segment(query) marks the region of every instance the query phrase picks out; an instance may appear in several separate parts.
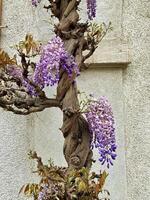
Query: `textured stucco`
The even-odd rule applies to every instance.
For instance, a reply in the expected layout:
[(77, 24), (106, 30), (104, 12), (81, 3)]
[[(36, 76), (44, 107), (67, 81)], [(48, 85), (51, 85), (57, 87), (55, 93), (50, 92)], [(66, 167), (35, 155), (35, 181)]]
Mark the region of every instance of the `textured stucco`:
[(145, 200), (150, 199), (150, 1), (138, 0), (125, 0), (123, 8), (123, 31), (124, 35), (128, 40), (130, 46), (131, 52), (131, 65), (125, 70), (123, 75), (124, 81), (125, 110), (125, 120), (126, 148), (127, 178), (127, 182), (128, 200)]
[[(146, 200), (150, 198), (150, 169), (150, 123), (149, 119), (150, 115), (150, 70), (149, 66), (150, 62), (150, 34), (149, 30), (150, 24), (150, 2), (147, 0), (122, 0), (118, 1), (110, 0), (102, 0), (98, 6), (98, 14), (97, 21), (111, 21), (113, 25), (113, 31), (107, 35), (107, 38), (119, 39), (126, 38), (131, 50), (131, 63), (126, 70), (111, 68), (99, 68), (90, 70), (84, 73), (78, 82), (81, 89), (90, 94), (93, 90), (96, 95), (107, 95), (112, 104), (117, 123), (117, 140), (119, 145), (118, 158), (113, 170), (110, 171), (110, 176), (107, 187), (112, 192), (111, 200)], [(39, 154), (41, 154), (46, 162), (51, 156), (58, 165), (66, 164), (62, 155), (63, 137), (57, 128), (61, 126), (62, 113), (58, 110), (56, 115), (54, 109), (49, 109), (39, 114), (35, 114), (28, 117), (20, 117), (0, 110), (0, 164), (0, 200), (13, 200), (20, 199), (18, 196), (18, 191), (21, 185), (28, 182), (32, 179), (31, 173), (32, 165), (27, 159), (27, 153), (30, 148), (37, 150)], [(45, 12), (41, 13), (40, 8), (34, 9), (30, 6), (29, 0), (3, 0), (3, 24), (7, 24), (8, 28), (2, 31), (2, 41), (1, 46), (10, 52), (15, 52), (10, 47), (23, 38), (27, 32), (33, 33), (35, 37), (43, 42), (48, 40), (52, 32), (52, 27), (50, 21), (49, 14)], [(85, 18), (86, 9), (81, 9), (82, 16)], [(54, 89), (47, 91), (51, 96), (54, 92)], [(100, 167), (96, 164), (93, 168), (97, 170)], [(124, 141), (126, 142), (126, 147), (124, 150)], [(126, 177), (126, 172), (125, 168), (127, 168), (127, 180)], [(124, 138), (124, 131), (126, 136), (126, 141)], [(125, 152), (126, 154), (126, 166), (125, 163)], [(112, 59), (108, 57), (108, 62)], [(124, 113), (123, 110), (123, 101), (124, 103)], [(45, 15), (47, 20), (44, 21)], [(126, 195), (126, 187), (127, 189), (127, 198)], [(83, 7), (85, 7), (85, 1)]]
[[(0, 109), (0, 200), (11, 200), (22, 199), (18, 195), (19, 190), (23, 184), (30, 182), (32, 178), (32, 172), (31, 174), (32, 165), (27, 156), (27, 154), (31, 148), (32, 140), (32, 132), (29, 132), (29, 127), (31, 124), (31, 117), (17, 116), (11, 113), (8, 113)], [(7, 0), (3, 2), (3, 19), (2, 24), (7, 24), (8, 28), (3, 30), (2, 33), (1, 43), (0, 46), (9, 52), (14, 52), (14, 50), (10, 47), (17, 43), (24, 38), (26, 33), (32, 31), (36, 37), (42, 38), (37, 34), (42, 32), (41, 31), (37, 31), (38, 27), (36, 27), (37, 23), (36, 22), (36, 14), (32, 16), (30, 13), (34, 12), (28, 1), (21, 0), (17, 1), (13, 0)], [(36, 25), (32, 26), (34, 20), (35, 24)]]
[(1, 110), (0, 111), (0, 200), (12, 200), (17, 199), (19, 190), (23, 184), (31, 180), (32, 174), (31, 176), (31, 171), (29, 165), (30, 164), (27, 157), (27, 151), (29, 151), (29, 139), (27, 129), (27, 120), (23, 117), (18, 116), (17, 118), (14, 114), (9, 114)]

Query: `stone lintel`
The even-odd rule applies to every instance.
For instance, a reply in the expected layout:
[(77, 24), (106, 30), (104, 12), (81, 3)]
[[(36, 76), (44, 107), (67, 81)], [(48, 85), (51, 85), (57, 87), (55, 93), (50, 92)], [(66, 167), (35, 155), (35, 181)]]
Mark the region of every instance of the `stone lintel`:
[(131, 61), (128, 44), (127, 45), (127, 41), (119, 39), (104, 39), (99, 45), (95, 52), (94, 53), (86, 62), (87, 63), (91, 66), (92, 65), (100, 67), (119, 67), (124, 68), (128, 66), (131, 62)]

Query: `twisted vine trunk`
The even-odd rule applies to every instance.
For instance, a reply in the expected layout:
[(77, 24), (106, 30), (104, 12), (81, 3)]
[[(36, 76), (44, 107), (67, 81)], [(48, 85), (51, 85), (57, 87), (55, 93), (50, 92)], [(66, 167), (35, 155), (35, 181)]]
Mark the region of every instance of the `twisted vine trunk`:
[[(61, 130), (63, 134), (65, 139), (64, 144), (64, 155), (70, 169), (79, 169), (83, 167), (90, 167), (92, 163), (92, 152), (90, 149), (90, 135), (88, 125), (86, 121), (82, 115), (78, 112), (79, 108), (79, 103), (77, 95), (77, 88), (75, 80), (75, 75), (70, 79), (65, 71), (60, 71), (60, 80), (57, 89), (57, 99), (61, 103), (61, 107), (63, 112), (63, 124)], [(66, 50), (75, 57), (77, 63), (80, 69), (83, 64), (83, 58), (82, 53), (85, 44), (84, 33), (87, 29), (87, 24), (83, 24), (79, 23), (79, 16), (77, 11), (77, 7), (80, 1), (74, 0), (59, 0), (53, 3), (53, 8), (51, 8), (55, 16), (59, 17), (59, 23), (55, 30), (56, 34), (60, 36), (64, 42)]]

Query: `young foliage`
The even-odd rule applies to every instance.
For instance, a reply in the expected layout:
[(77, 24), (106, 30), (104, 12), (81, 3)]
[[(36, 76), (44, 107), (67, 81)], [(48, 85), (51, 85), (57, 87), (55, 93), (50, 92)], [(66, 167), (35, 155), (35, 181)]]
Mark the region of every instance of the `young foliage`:
[(105, 170), (103, 173), (98, 174), (94, 173), (95, 172), (90, 173), (90, 170), (84, 167), (78, 170), (73, 169), (68, 171), (67, 172), (67, 168), (58, 167), (54, 165), (51, 161), (48, 165), (44, 165), (40, 157), (38, 157), (36, 152), (30, 152), (29, 155), (31, 159), (35, 159), (37, 162), (37, 169), (35, 173), (37, 173), (41, 178), (40, 182), (38, 184), (34, 183), (29, 183), (23, 186), (20, 190), (19, 194), (23, 193), (25, 195), (28, 197), (33, 197), (34, 200), (55, 200), (57, 199), (62, 200), (66, 199), (66, 197), (71, 200), (79, 200), (77, 199), (86, 200), (101, 200), (101, 193), (105, 193), (107, 197), (109, 197), (109, 193), (108, 191), (103, 189), (105, 182), (106, 179), (108, 175)]
[(0, 49), (0, 68), (3, 68), (8, 65), (16, 65), (17, 63), (16, 58), (15, 57), (11, 58), (9, 56), (4, 50)]

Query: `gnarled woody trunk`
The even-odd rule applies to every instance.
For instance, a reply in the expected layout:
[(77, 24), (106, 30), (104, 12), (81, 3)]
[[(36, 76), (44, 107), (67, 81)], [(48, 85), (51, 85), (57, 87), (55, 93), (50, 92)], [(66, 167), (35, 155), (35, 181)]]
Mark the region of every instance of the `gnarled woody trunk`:
[[(90, 167), (92, 159), (92, 152), (90, 149), (90, 137), (88, 125), (86, 121), (82, 115), (78, 112), (79, 108), (79, 103), (77, 95), (77, 88), (76, 83), (73, 78), (75, 77), (69, 78), (65, 71), (61, 71), (60, 76), (60, 80), (57, 89), (57, 100), (61, 101), (61, 106), (63, 113), (63, 125), (61, 129), (63, 133), (65, 139), (64, 146), (64, 155), (69, 167), (69, 168), (73, 168), (78, 169), (84, 167)], [(63, 0), (52, 3), (52, 8), (53, 14), (59, 18), (59, 23), (55, 30), (56, 34), (60, 36), (64, 42), (66, 50), (74, 56), (79, 67), (81, 68), (83, 63), (83, 58), (82, 53), (84, 46), (85, 41), (84, 37), (84, 33), (87, 29), (87, 25), (79, 23), (79, 16), (77, 12), (77, 7), (80, 1), (74, 0)]]

